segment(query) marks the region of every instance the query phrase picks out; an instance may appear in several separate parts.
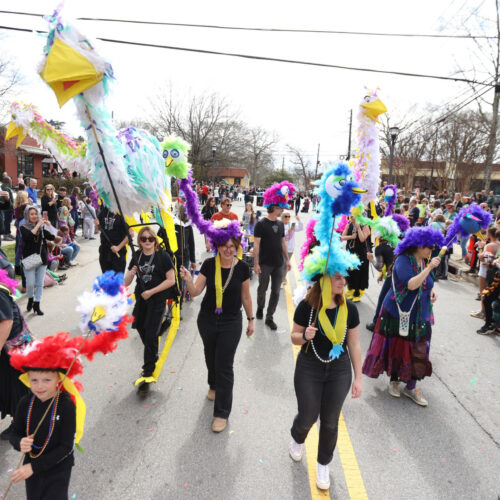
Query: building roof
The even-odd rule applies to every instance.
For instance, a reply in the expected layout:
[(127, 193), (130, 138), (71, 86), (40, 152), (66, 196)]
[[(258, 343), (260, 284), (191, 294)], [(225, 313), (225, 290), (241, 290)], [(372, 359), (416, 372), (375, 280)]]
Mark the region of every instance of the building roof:
[(20, 149), (27, 152), (31, 154), (46, 156), (51, 156), (49, 152), (46, 150), (36, 147), (22, 144), (19, 146), (19, 150)]
[(219, 177), (233, 177), (242, 178), (246, 176), (248, 176), (248, 171), (247, 169), (239, 168), (220, 168), (220, 167), (215, 169), (215, 175)]

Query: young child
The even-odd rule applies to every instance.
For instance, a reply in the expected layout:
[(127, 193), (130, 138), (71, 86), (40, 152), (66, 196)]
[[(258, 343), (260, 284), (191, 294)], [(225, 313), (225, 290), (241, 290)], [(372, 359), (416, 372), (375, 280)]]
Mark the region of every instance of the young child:
[(95, 225), (94, 221), (96, 217), (96, 213), (91, 200), (88, 196), (85, 200), (85, 205), (82, 210), (83, 222), (83, 234), (85, 239), (95, 239), (94, 234), (95, 229)]
[(58, 261), (58, 269), (61, 270), (65, 270), (69, 268), (69, 265), (65, 256), (63, 253), (62, 243), (62, 239), (60, 236), (56, 236), (54, 242), (55, 246), (51, 253), (52, 253), (52, 255), (56, 257)]
[[(70, 235), (68, 226), (62, 226), (59, 228), (58, 235), (62, 238), (62, 242), (61, 246), (63, 250), (63, 253), (68, 260), (68, 264), (71, 266), (77, 265), (76, 264), (75, 260), (80, 250), (80, 245), (73, 240)], [(71, 255), (68, 250), (68, 254), (65, 253), (64, 248), (71, 248), (72, 250)]]
[[(14, 419), (13, 429), (10, 435), (10, 441), (15, 449), (25, 454), (23, 465), (12, 473), (12, 483), (26, 480), (26, 492), (28, 500), (42, 498), (64, 499), (68, 497), (68, 491), (72, 467), (74, 463), (73, 448), (76, 429), (76, 415), (75, 406), (68, 392), (57, 391), (60, 378), (56, 369), (34, 369), (27, 367), (28, 380), (32, 394), (22, 398), (18, 405)], [(33, 436), (34, 431), (49, 405), (52, 408), (42, 423), (37, 433)]]
[(58, 223), (60, 228), (65, 226), (69, 228), (69, 233), (72, 240), (74, 237), (74, 221), (71, 215), (71, 202), (70, 198), (66, 197), (61, 201), (61, 206), (58, 213), (59, 219)]

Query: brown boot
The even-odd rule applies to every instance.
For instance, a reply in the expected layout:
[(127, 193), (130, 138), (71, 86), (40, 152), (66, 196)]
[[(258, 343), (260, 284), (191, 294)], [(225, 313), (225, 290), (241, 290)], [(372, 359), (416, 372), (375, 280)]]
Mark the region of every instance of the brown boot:
[(215, 417), (213, 421), (212, 427), (212, 431), (218, 433), (223, 431), (226, 427), (227, 423), (227, 419), (222, 418), (218, 417)]
[(209, 389), (207, 395), (207, 399), (211, 401), (214, 401), (215, 399), (216, 391), (212, 389)]

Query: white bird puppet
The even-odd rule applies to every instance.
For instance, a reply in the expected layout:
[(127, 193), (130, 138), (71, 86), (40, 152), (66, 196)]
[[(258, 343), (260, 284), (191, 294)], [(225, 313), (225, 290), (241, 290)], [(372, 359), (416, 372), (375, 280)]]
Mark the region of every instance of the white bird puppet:
[(378, 120), (378, 116), (386, 112), (387, 109), (383, 102), (378, 98), (378, 89), (374, 91), (369, 90), (367, 94), (360, 105), (358, 116), (359, 124), (357, 134), (358, 143), (354, 163), (354, 168), (360, 187), (367, 191), (362, 197), (362, 201), (365, 206), (371, 202), (375, 202), (377, 198), (377, 192), (380, 182), (380, 157), (379, 140), (377, 126)]
[(164, 162), (158, 140), (143, 130), (129, 127), (117, 131), (114, 126), (111, 114), (106, 105), (106, 99), (110, 83), (114, 78), (112, 66), (97, 52), (92, 42), (72, 25), (64, 24), (59, 14), (61, 6), (52, 15), (45, 18), (50, 23), (43, 58), (40, 63), (38, 71), (43, 80), (50, 86), (56, 95), (59, 105), (63, 106), (68, 100), (73, 99), (82, 125), (88, 136), (88, 156), (90, 160), (90, 176), (106, 206), (114, 212), (118, 212), (118, 204), (112, 191), (112, 187), (105, 168), (106, 163), (124, 215), (130, 215), (149, 210), (153, 205), (167, 210), (169, 206), (169, 179), (165, 173)]

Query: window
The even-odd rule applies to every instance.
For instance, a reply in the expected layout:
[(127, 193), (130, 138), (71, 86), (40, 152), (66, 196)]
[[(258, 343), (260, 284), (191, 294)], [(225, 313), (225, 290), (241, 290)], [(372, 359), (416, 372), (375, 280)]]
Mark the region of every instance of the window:
[(23, 173), (25, 177), (29, 177), (34, 176), (34, 155), (23, 152), (18, 152), (17, 159), (17, 174)]

